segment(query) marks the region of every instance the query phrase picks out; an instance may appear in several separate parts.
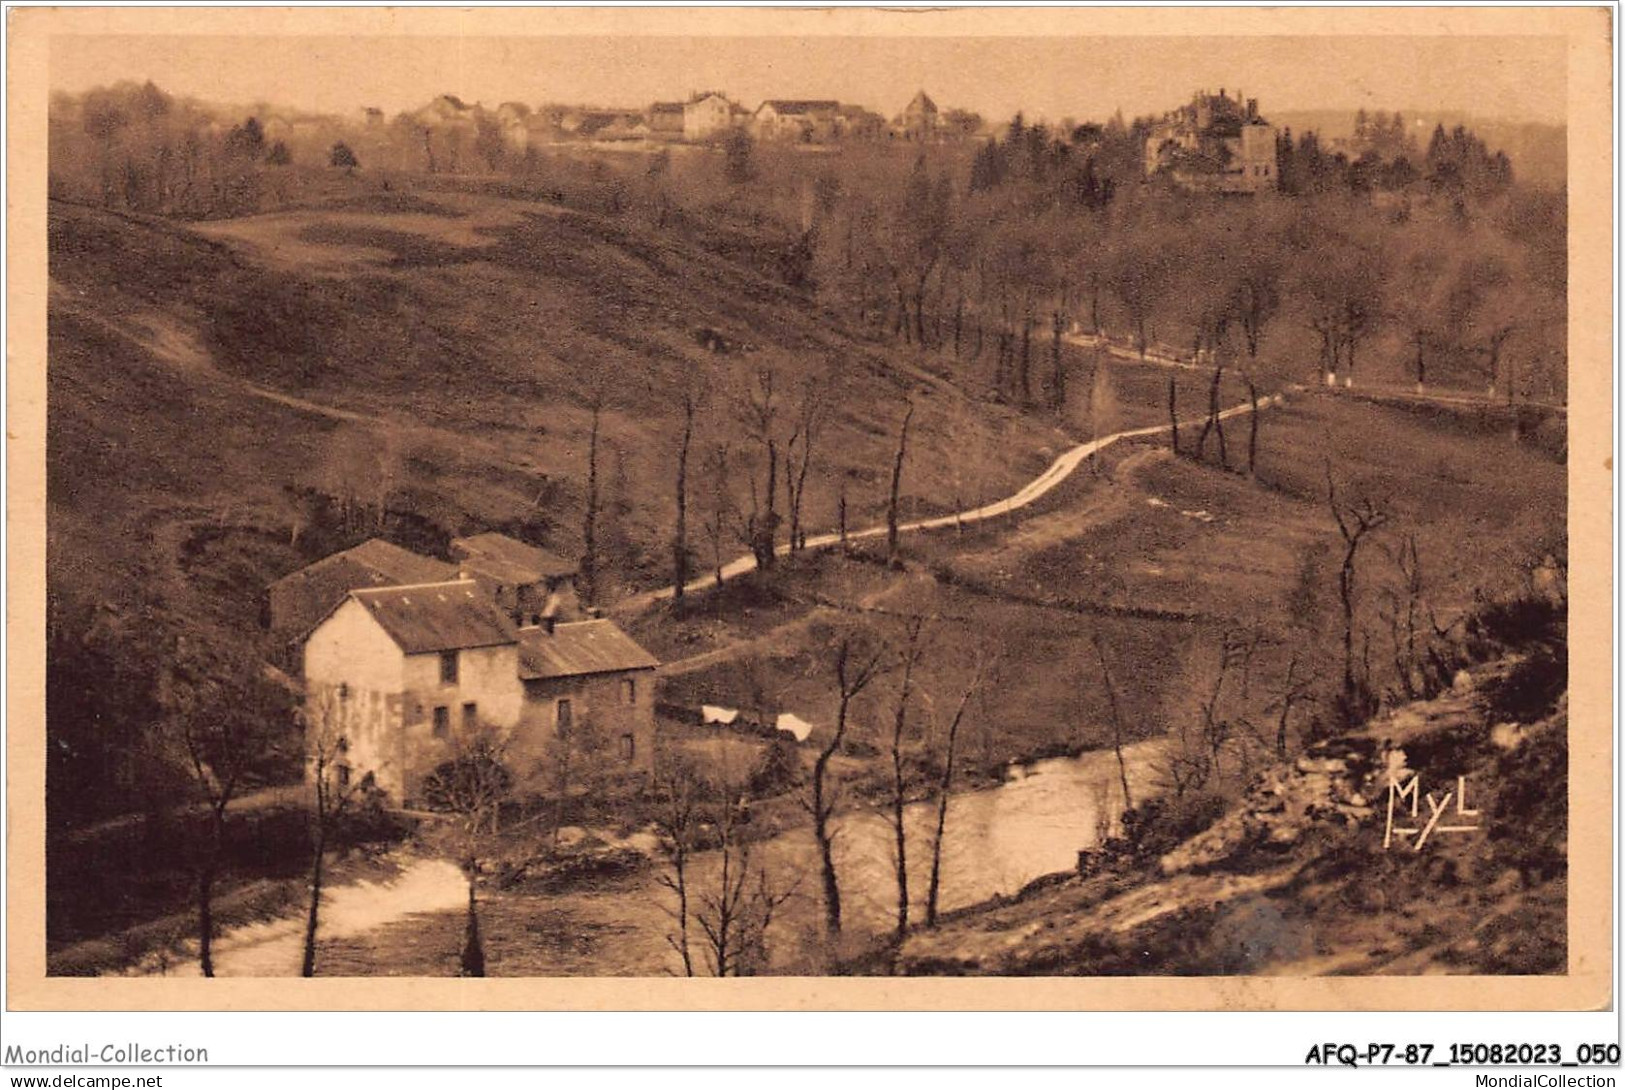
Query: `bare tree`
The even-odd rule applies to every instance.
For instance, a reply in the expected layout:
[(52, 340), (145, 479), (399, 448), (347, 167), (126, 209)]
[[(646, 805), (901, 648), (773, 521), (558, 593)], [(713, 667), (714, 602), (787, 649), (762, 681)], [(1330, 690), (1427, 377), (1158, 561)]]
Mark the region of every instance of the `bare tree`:
[(1103, 682), (1108, 696), (1109, 708), (1113, 726), (1113, 745), (1119, 771), (1125, 811), (1134, 808), (1123, 749), (1123, 728), (1120, 711), (1103, 643), (1097, 631), (1092, 638), (1101, 667)]
[(1243, 332), (1250, 363), (1255, 366), (1265, 330), (1280, 309), (1280, 284), (1285, 271), (1278, 255), (1276, 239), (1256, 240), (1241, 249), (1242, 266), (1238, 273), (1233, 305), (1235, 316)]
[(1287, 756), (1289, 721), (1294, 706), (1310, 698), (1314, 678), (1303, 671), (1302, 652), (1295, 648), (1291, 656), (1281, 695), (1274, 706), (1278, 713), (1275, 746), (1277, 757), (1283, 759)]
[[(1228, 470), (1228, 456), (1220, 405), (1220, 396), (1223, 371), (1223, 363), (1218, 361), (1215, 366), (1209, 389), (1208, 414), (1198, 438), (1196, 457), (1200, 460), (1205, 454), (1205, 446), (1210, 430), (1216, 430), (1218, 447), (1222, 467)], [(1215, 361), (1220, 358), (1216, 347), (1214, 354)]]
[(680, 957), (685, 977), (695, 976), (690, 931), (691, 914), (689, 880), (690, 859), (700, 824), (700, 784), (692, 769), (683, 764), (671, 762), (660, 778), (662, 806), (656, 819), (669, 869), (659, 877), (660, 883), (674, 894), (677, 906), (669, 911), (677, 931), (666, 936), (666, 941)]
[(718, 839), (716, 873), (699, 893), (694, 918), (702, 934), (707, 965), (714, 977), (750, 975), (767, 961), (766, 937), (778, 908), (795, 893), (796, 883), (780, 886), (753, 857), (751, 843), (743, 828), (746, 804), (743, 790), (738, 784), (726, 783), (719, 786), (713, 822)]
[(1176, 456), (1180, 454), (1179, 431), (1179, 424), (1177, 412), (1177, 399), (1176, 378), (1171, 374), (1168, 380), (1168, 396), (1167, 400), (1170, 424), (1171, 442), (1171, 449)]
[(352, 778), (347, 758), (349, 746), (345, 713), (345, 694), (334, 686), (325, 686), (307, 693), (303, 712), (307, 769), (313, 790), (312, 828), (313, 844), (309, 902), (305, 929), (301, 976), (308, 977), (315, 975), (316, 945), (323, 888), (325, 855), (353, 799), (360, 793), (361, 780)]
[(842, 485), (838, 497), (838, 538), (843, 553), (848, 552), (847, 500), (846, 483), (843, 477)]
[(1358, 553), (1361, 545), (1369, 535), (1381, 530), (1391, 519), (1386, 507), (1369, 497), (1362, 497), (1351, 503), (1339, 501), (1329, 459), (1326, 464), (1327, 502), (1345, 544), (1338, 583), (1343, 619), (1343, 683), (1342, 692), (1345, 713), (1352, 713), (1360, 707), (1354, 649), (1356, 582)]
[(673, 552), (673, 600), (680, 606), (684, 598), (685, 588), (689, 578), (689, 553), (687, 528), (688, 462), (699, 393), (692, 385), (685, 385), (682, 393), (683, 429), (678, 451), (675, 490), (675, 517), (672, 548)]
[(899, 516), (899, 503), (902, 475), (907, 447), (908, 430), (916, 406), (910, 399), (899, 432), (898, 446), (893, 463), (887, 513), (887, 555), (888, 563), (895, 565), (898, 557)]
[(833, 855), (835, 833), (830, 824), (838, 803), (838, 792), (829, 779), (829, 764), (839, 751), (847, 733), (852, 703), (880, 672), (882, 651), (878, 649), (868, 652), (858, 649), (849, 638), (843, 638), (836, 652), (835, 669), (839, 696), (835, 729), (815, 760), (809, 784), (810, 796), (807, 805), (812, 815), (814, 835), (819, 848), (826, 933), (832, 938), (841, 932), (841, 902)]
[(1242, 376), (1248, 390), (1250, 410), (1249, 432), (1247, 454), (1247, 471), (1250, 476), (1254, 475), (1256, 470), (1257, 443), (1259, 427), (1259, 399), (1257, 389), (1250, 371), (1242, 370)]
[(206, 649), (186, 636), (175, 636), (169, 643), (166, 667), (159, 679), (159, 705), (163, 713), (162, 736), (181, 764), (188, 770), (207, 812), (209, 832), (197, 875), (197, 901), (200, 969), (206, 978), (214, 975), (212, 948), (214, 935), (213, 902), (214, 886), (223, 858), (227, 811), (249, 780), (276, 763), (291, 734), (286, 694), (269, 682), (259, 665), (216, 648)]
[(780, 453), (776, 430), (778, 408), (775, 402), (776, 372), (770, 365), (757, 367), (746, 410), (750, 434), (762, 449), (765, 459), (763, 484), (759, 493), (754, 475), (750, 479), (751, 509), (744, 526), (747, 545), (751, 550), (759, 570), (768, 571), (773, 567), (776, 557), (776, 536), (780, 518), (777, 507), (779, 460)]
[[(1103, 353), (1097, 353), (1089, 394), (1089, 416), (1090, 438), (1097, 441), (1110, 434), (1116, 429), (1120, 421), (1120, 404), (1110, 366)], [(1096, 474), (1104, 472), (1102, 458), (1091, 459)]]
[(722, 549), (727, 529), (736, 513), (730, 487), (730, 450), (726, 442), (713, 447), (708, 466), (711, 487), (709, 508), (704, 521), (704, 527), (710, 547), (715, 583), (719, 589), (723, 581), (723, 556)]
[(970, 700), (981, 684), (985, 668), (985, 656), (978, 653), (971, 679), (964, 691), (951, 719), (946, 734), (942, 773), (938, 785), (937, 811), (932, 848), (931, 863), (926, 902), (926, 925), (933, 928), (937, 923), (940, 888), (942, 852), (946, 829), (948, 808), (954, 773), (959, 729)]
[(814, 380), (807, 383), (803, 391), (801, 404), (786, 449), (788, 462), (785, 472), (785, 481), (789, 511), (789, 547), (793, 553), (803, 548), (805, 535), (802, 517), (806, 485), (814, 454), (815, 444), (822, 426), (826, 392), (821, 384)]
[(385, 529), (390, 501), (400, 473), (400, 455), (393, 437), (356, 425), (337, 429), (327, 444), (318, 480), (320, 489), (333, 498), (344, 533), (356, 535)]
[(588, 479), (584, 513), (583, 538), (583, 553), (580, 565), (581, 597), (584, 605), (591, 606), (596, 603), (598, 587), (597, 525), (600, 505), (598, 463), (599, 438), (603, 405), (602, 394), (594, 391), (590, 407), (591, 416), (588, 451)]
[(1415, 534), (1407, 532), (1396, 547), (1383, 546), (1383, 552), (1394, 566), (1398, 578), (1396, 584), (1383, 588), (1381, 613), (1389, 628), (1394, 670), (1403, 696), (1412, 700), (1425, 696), (1450, 673), (1449, 657), (1442, 645), (1453, 625), (1441, 625), (1428, 599), (1426, 581)]
[(1051, 319), (1052, 338), (1050, 348), (1051, 358), (1050, 405), (1052, 411), (1059, 412), (1064, 409), (1066, 401), (1066, 392), (1062, 348), (1062, 337), (1065, 327), (1065, 321), (1061, 312), (1057, 310), (1052, 312)]
[(909, 701), (912, 695), (913, 675), (922, 653), (920, 637), (924, 622), (922, 617), (912, 616), (905, 623), (905, 646), (901, 659), (901, 680), (893, 723), (890, 750), (893, 775), (891, 805), (894, 838), (897, 891), (896, 935), (900, 941), (906, 934), (909, 917), (909, 897), (905, 816), (906, 782), (903, 755)]
[(443, 848), (456, 860), (467, 882), (467, 906), (464, 944), (460, 961), (460, 976), (485, 977), (486, 963), (480, 931), (477, 893), (479, 880), (496, 842), (502, 805), (510, 796), (512, 781), (504, 762), (505, 746), (501, 737), (489, 726), (477, 723), (464, 726), (452, 738), (452, 757), (426, 776), (422, 795), (430, 808), (447, 814), (447, 822), (440, 831)]

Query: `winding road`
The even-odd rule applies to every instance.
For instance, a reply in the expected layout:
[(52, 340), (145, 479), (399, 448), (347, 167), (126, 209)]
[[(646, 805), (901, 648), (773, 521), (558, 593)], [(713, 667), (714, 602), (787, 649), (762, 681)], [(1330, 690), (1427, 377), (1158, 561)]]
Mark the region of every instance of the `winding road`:
[[(1031, 505), (1063, 482), (1088, 458), (1120, 441), (1166, 434), (1172, 425), (1162, 424), (1128, 430), (1098, 438), (1073, 447), (1058, 457), (1047, 469), (1014, 494), (996, 502), (968, 510), (899, 524), (898, 532), (915, 532), (980, 522), (1009, 514)], [(685, 584), (685, 593), (704, 591), (716, 585), (719, 573), (724, 582), (756, 569), (755, 555), (745, 554), (723, 566), (718, 573), (711, 573)], [(624, 599), (612, 609), (618, 615), (635, 614), (673, 596), (673, 587), (668, 586)], [(804, 547), (807, 551), (839, 545), (842, 539), (838, 531), (807, 537)], [(847, 532), (847, 541), (871, 539), (887, 534), (885, 524)], [(1220, 412), (1219, 419), (1229, 419), (1252, 411), (1250, 402)], [(1261, 410), (1281, 402), (1284, 395), (1278, 393), (1258, 399), (1257, 407)], [(1181, 426), (1201, 425), (1206, 415), (1180, 421)], [(775, 548), (776, 555), (789, 555), (790, 547), (787, 542)]]

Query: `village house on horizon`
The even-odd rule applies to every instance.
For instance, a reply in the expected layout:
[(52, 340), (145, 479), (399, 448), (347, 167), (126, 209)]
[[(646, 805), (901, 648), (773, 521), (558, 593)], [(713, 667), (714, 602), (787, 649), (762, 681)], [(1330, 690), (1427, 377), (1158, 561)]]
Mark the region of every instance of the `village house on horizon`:
[(904, 140), (925, 143), (936, 141), (941, 134), (939, 109), (923, 88), (914, 97), (894, 121), (893, 131)]
[(555, 144), (586, 143), (624, 148), (668, 144), (708, 145), (731, 131), (742, 130), (763, 141), (809, 145), (883, 139), (928, 143), (967, 138), (981, 130), (981, 118), (962, 110), (941, 111), (929, 94), (920, 89), (892, 120), (864, 106), (830, 99), (767, 98), (750, 110), (722, 90), (692, 90), (685, 100), (657, 100), (642, 108), (549, 104), (534, 106), (510, 99), (493, 109), (446, 92), (390, 121), (375, 107), (360, 113), (360, 139), (370, 156), (383, 153), (376, 141), (388, 125), (404, 124), (418, 134), (431, 171), (465, 169), (479, 154), (477, 141), (483, 128), (496, 133), (505, 152), (521, 156)]
[(842, 126), (841, 105), (836, 100), (769, 99), (762, 102), (753, 114), (752, 131), (758, 139), (770, 141), (786, 141), (808, 143), (823, 143), (840, 136)]

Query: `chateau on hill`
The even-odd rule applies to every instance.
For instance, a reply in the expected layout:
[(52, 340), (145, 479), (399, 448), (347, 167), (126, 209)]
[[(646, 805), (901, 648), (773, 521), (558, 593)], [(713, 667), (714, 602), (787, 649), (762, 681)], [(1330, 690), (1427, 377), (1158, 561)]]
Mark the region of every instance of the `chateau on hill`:
[(1186, 188), (1211, 192), (1252, 193), (1275, 188), (1277, 182), (1276, 129), (1259, 115), (1257, 99), (1244, 99), (1240, 92), (1232, 99), (1222, 87), (1216, 96), (1205, 91), (1197, 92), (1190, 102), (1164, 115), (1152, 128), (1145, 142), (1145, 173), (1149, 176), (1165, 173)]

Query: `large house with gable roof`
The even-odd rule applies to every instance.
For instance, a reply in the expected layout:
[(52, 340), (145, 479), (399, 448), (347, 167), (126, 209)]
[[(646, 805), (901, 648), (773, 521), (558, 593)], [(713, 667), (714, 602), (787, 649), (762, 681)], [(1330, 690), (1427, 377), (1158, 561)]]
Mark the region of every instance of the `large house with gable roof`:
[(290, 640), (301, 635), (339, 604), (350, 591), (364, 588), (439, 581), (456, 577), (456, 565), (422, 556), (380, 538), (373, 538), (349, 549), (334, 553), (272, 583), (267, 591), (265, 624), (273, 633)]
[(519, 626), (470, 578), (435, 583), (355, 590), (313, 627), (303, 642), (303, 674), (307, 706), (330, 718), (322, 728), (344, 739), (337, 775), (343, 779), (369, 776), (394, 803), (419, 803), (425, 777), (456, 756), (469, 738), (487, 731), (501, 740), (502, 760), (520, 790), (546, 791), (566, 745), (588, 750), (609, 773), (646, 774), (653, 771), (655, 659), (609, 619)]

